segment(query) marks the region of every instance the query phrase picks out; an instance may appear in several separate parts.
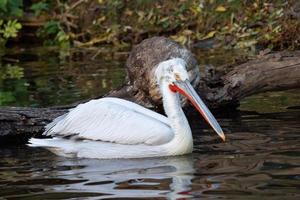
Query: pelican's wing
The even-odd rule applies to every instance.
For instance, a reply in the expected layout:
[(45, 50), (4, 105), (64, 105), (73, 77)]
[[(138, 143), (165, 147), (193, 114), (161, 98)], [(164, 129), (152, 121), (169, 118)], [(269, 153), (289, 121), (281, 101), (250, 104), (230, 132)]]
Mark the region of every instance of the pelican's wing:
[(154, 145), (163, 144), (171, 140), (174, 136), (168, 120), (165, 116), (159, 114), (131, 102), (116, 98), (104, 98), (96, 100), (92, 100), (86, 103), (79, 105), (68, 113), (57, 118), (51, 123), (46, 126), (45, 135), (58, 136), (75, 136), (83, 139), (96, 140), (125, 144), (147, 144)]

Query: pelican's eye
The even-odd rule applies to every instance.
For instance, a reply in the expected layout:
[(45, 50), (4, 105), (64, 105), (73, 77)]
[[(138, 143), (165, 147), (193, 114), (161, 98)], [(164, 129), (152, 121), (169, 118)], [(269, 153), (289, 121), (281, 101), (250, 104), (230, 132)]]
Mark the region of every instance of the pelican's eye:
[(177, 81), (181, 80), (181, 78), (179, 74), (177, 73), (175, 73), (175, 78)]

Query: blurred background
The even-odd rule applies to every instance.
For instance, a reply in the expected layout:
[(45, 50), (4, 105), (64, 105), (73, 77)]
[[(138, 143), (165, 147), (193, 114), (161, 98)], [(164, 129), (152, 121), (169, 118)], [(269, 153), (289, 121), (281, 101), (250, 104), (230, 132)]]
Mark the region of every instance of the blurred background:
[(90, 97), (96, 97), (120, 85), (124, 79), (124, 64), (131, 47), (146, 38), (153, 36), (161, 35), (169, 37), (191, 49), (201, 64), (209, 64), (217, 66), (239, 62), (256, 55), (261, 51), (266, 52), (282, 50), (295, 50), (300, 48), (300, 4), (298, 0), (283, 1), (285, 0), (267, 1), (254, 0), (250, 1), (228, 0), (188, 0), (166, 1), (138, 0), (133, 1), (113, 0), (24, 0), (0, 0), (0, 105), (33, 106), (62, 105)]

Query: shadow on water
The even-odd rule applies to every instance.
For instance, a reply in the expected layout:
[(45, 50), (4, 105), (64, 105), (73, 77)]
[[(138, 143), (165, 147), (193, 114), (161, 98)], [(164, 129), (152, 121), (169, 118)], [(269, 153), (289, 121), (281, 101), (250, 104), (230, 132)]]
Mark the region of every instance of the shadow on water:
[[(43, 149), (21, 146), (0, 148), (0, 197), (7, 199), (112, 199), (189, 199), (260, 199), (300, 199), (300, 110), (298, 110), (300, 93), (296, 91), (275, 93), (267, 93), (247, 98), (241, 104), (240, 111), (230, 113), (222, 112), (216, 115), (227, 137), (227, 141), (223, 144), (217, 136), (203, 121), (197, 113), (191, 113), (189, 120), (192, 128), (194, 139), (194, 152), (190, 155), (173, 157), (121, 160), (77, 159), (58, 157)], [(118, 61), (106, 60), (94, 62), (72, 61), (61, 64), (59, 58), (51, 64), (48, 59), (55, 59), (51, 53), (41, 53), (32, 58), (25, 56), (17, 65), (24, 70), (19, 78), (8, 76), (19, 71), (9, 72), (5, 68), (6, 78), (1, 78), (0, 92), (11, 92), (17, 99), (18, 89), (11, 81), (24, 81), (27, 92), (22, 105), (53, 105), (67, 103), (72, 100), (79, 100), (88, 96), (99, 96), (99, 91), (103, 92), (123, 82), (122, 59)], [(2, 105), (19, 105), (16, 100), (11, 99), (10, 103), (2, 101)], [(6, 66), (11, 63), (2, 61), (1, 71)], [(15, 58), (13, 53), (9, 58)]]

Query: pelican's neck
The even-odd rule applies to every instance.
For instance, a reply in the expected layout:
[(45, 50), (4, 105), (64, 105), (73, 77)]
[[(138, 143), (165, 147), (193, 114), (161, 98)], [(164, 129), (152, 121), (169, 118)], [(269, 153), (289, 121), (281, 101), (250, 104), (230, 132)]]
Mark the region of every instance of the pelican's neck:
[(189, 150), (190, 151), (193, 145), (192, 139), (192, 135), (190, 127), (186, 117), (181, 107), (180, 98), (179, 99), (179, 94), (177, 93), (172, 92), (169, 88), (169, 84), (165, 82), (163, 82), (160, 86), (163, 98), (163, 105), (166, 115), (167, 115), (170, 122), (171, 127), (173, 130), (175, 135), (174, 140), (174, 142), (178, 143), (178, 145), (183, 145), (188, 146)]

